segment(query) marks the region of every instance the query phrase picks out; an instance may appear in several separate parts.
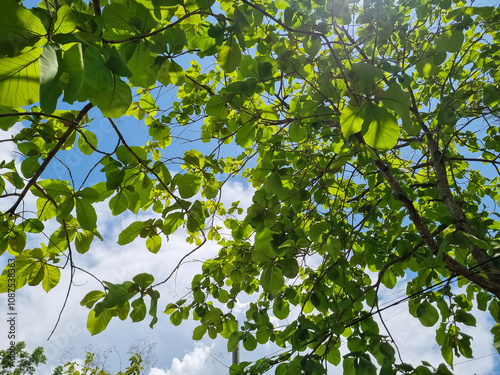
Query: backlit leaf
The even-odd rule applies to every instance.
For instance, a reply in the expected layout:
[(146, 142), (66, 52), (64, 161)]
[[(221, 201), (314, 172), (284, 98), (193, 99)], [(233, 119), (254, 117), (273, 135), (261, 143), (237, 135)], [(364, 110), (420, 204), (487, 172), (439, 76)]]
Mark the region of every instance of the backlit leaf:
[(132, 223), (120, 233), (118, 240), (118, 244), (123, 245), (127, 244), (133, 241), (148, 224), (147, 222), (146, 222), (137, 221)]
[(241, 51), (239, 46), (234, 37), (230, 37), (222, 46), (217, 56), (217, 61), (226, 72), (229, 73), (233, 72), (238, 66), (241, 60)]
[(0, 103), (5, 106), (19, 107), (28, 105), (39, 101), (40, 93), (39, 58), (42, 52), (41, 48), (34, 48), (13, 58), (0, 58)]
[(147, 238), (146, 241), (146, 246), (149, 251), (153, 253), (157, 253), (160, 249), (161, 248), (162, 240), (160, 236), (158, 235), (154, 235), (152, 236)]
[(385, 109), (369, 103), (366, 110), (363, 126), (363, 135), (365, 140), (368, 145), (378, 150), (383, 151), (388, 150), (395, 146), (398, 140), (400, 134), (400, 130), (396, 118)]
[(101, 54), (97, 48), (93, 46), (87, 46), (83, 54), (84, 66), (84, 81), (94, 89), (96, 90), (96, 93), (113, 89), (115, 80), (111, 72), (107, 66)]
[(103, 310), (97, 317), (95, 311), (96, 310), (90, 310), (87, 321), (87, 328), (91, 335), (95, 335), (103, 331), (107, 326), (112, 318), (111, 314), (108, 309)]
[(272, 294), (275, 294), (281, 290), (284, 285), (284, 280), (283, 275), (281, 269), (271, 263), (269, 263), (264, 265), (261, 276), (261, 284), (264, 290), (265, 291)]
[(62, 60), (60, 46), (55, 44), (49, 44), (44, 47), (39, 61), (40, 81), (40, 105), (43, 111), (50, 114), (56, 109), (57, 101), (62, 92), (59, 86), (59, 78), (61, 71), (59, 67), (61, 60)]
[(201, 176), (197, 173), (190, 172), (182, 175), (178, 175), (174, 178), (178, 187), (179, 193), (182, 198), (189, 198), (196, 194), (199, 190), (201, 186)]
[(351, 135), (357, 133), (361, 131), (364, 120), (363, 115), (364, 117), (365, 107), (356, 107), (349, 105), (344, 108), (341, 115), (340, 119), (340, 123), (343, 135), (347, 139)]
[(86, 230), (93, 231), (96, 227), (97, 219), (97, 215), (95, 210), (93, 206), (88, 202), (84, 199), (76, 199), (75, 205), (76, 209), (76, 216), (79, 222), (83, 229), (88, 229)]
[(119, 78), (115, 76), (113, 83), (105, 89), (97, 91), (92, 98), (92, 103), (99, 107), (104, 117), (117, 118), (125, 114), (129, 108), (132, 102), (132, 95), (130, 87), (123, 81)]

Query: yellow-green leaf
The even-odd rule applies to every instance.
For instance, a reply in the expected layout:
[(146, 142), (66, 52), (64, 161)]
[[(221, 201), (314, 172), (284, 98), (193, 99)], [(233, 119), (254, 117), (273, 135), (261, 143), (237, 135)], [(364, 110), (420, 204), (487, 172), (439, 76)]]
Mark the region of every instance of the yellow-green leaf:
[(364, 111), (364, 107), (357, 107), (349, 105), (343, 109), (341, 114), (340, 121), (341, 129), (343, 134), (346, 139), (351, 135), (361, 131), (364, 119), (363, 118)]
[(238, 67), (241, 60), (241, 51), (239, 45), (234, 37), (230, 37), (223, 45), (219, 51), (217, 57), (217, 61), (221, 66), (227, 73), (231, 73)]
[(17, 107), (29, 105), (39, 101), (40, 87), (39, 58), (42, 52), (41, 48), (34, 48), (13, 58), (0, 58), (0, 103), (5, 106)]
[(400, 134), (400, 130), (396, 118), (384, 108), (368, 103), (365, 114), (365, 119), (363, 123), (363, 135), (365, 140), (368, 145), (375, 149), (382, 151), (388, 150), (395, 146), (398, 140)]
[(101, 332), (106, 328), (110, 321), (112, 317), (111, 313), (108, 309), (104, 309), (97, 317), (94, 309), (89, 312), (87, 323), (87, 328), (91, 335), (95, 335)]

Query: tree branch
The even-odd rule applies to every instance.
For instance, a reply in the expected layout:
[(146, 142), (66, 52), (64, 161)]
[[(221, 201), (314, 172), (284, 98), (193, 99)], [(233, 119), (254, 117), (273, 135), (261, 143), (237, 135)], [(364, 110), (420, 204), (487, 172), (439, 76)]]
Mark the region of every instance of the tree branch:
[[(374, 163), (379, 171), (388, 183), (396, 198), (402, 202), (417, 230), (427, 246), (436, 256), (439, 252), (439, 247), (432, 234), (415, 207), (412, 200), (406, 193), (390, 171), (387, 165), (379, 158)], [(455, 273), (460, 274), (484, 289), (492, 293), (498, 298), (500, 298), (500, 285), (494, 281), (480, 275), (476, 272), (470, 270), (466, 267), (447, 254), (443, 254), (443, 261), (448, 269)], [(355, 136), (359, 143), (365, 143), (361, 133), (356, 133)], [(488, 255), (488, 260), (492, 260)], [(490, 268), (483, 267), (484, 270)]]
[(14, 215), (19, 205), (23, 200), (31, 187), (34, 186), (38, 179), (41, 175), (45, 169), (55, 156), (67, 140), (75, 130), (84, 117), (93, 106), (94, 104), (88, 103), (80, 112), (75, 120), (71, 121), (64, 119), (64, 121), (67, 121), (71, 124), (66, 131), (58, 141), (54, 148), (50, 151), (45, 159), (42, 164), (26, 185), (23, 190), (14, 204), (10, 209), (5, 212), (9, 215)]
[[(431, 131), (421, 119), (418, 112), (414, 95), (412, 90), (409, 89), (412, 102), (412, 110), (416, 117), (427, 139), (427, 144), (431, 158), (431, 163), (436, 175), (437, 188), (439, 193), (451, 216), (454, 220), (458, 229), (470, 235), (475, 235), (468, 220), (461, 207), (456, 200), (451, 190), (448, 180), (448, 172), (445, 164), (446, 158), (439, 149), (437, 143), (433, 137)], [(472, 256), (478, 263), (483, 265), (482, 269), (493, 284), (498, 298), (500, 295), (500, 270), (495, 266), (487, 266), (491, 258), (486, 251), (475, 244), (471, 243), (469, 248)], [(462, 272), (467, 272), (467, 268), (463, 267)]]
[(197, 15), (202, 15), (202, 14), (215, 16), (213, 13), (199, 10), (186, 14), (170, 24), (162, 28), (153, 31), (148, 33), (143, 34), (129, 37), (125, 39), (119, 40), (114, 40), (103, 38), (102, 37), (102, 41), (109, 44), (117, 44), (134, 41), (144, 39), (155, 35), (175, 26), (180, 23), (184, 20), (192, 16)]
[(182, 257), (166, 279), (152, 286), (153, 288), (166, 282), (173, 276), (185, 259), (191, 255), (199, 249), (206, 243), (207, 239), (205, 234), (202, 229), (200, 223), (192, 215), (182, 202), (173, 193), (165, 183), (155, 171), (147, 166), (142, 159), (138, 157), (136, 153), (130, 148), (127, 143), (123, 136), (111, 118), (107, 118), (110, 122), (118, 136), (120, 140), (130, 153), (132, 154), (145, 170), (154, 175), (162, 185), (167, 192), (181, 207), (187, 215), (191, 216), (196, 223), (201, 234), (202, 234), (203, 238), (202, 242), (197, 246)]

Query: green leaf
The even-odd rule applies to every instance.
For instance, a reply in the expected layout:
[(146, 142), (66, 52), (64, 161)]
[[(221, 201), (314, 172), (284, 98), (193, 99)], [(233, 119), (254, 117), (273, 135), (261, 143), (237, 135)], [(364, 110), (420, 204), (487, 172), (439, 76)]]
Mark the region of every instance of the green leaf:
[(175, 326), (177, 326), (181, 324), (182, 320), (182, 315), (179, 309), (177, 309), (171, 314), (170, 319), (171, 323)]
[(343, 360), (343, 374), (346, 375), (357, 375), (357, 373), (355, 365), (355, 359), (351, 357), (348, 357)]
[(496, 324), (491, 330), (491, 332), (493, 335), (493, 345), (496, 350), (500, 353), (500, 324)]
[(149, 251), (156, 254), (160, 249), (161, 248), (162, 240), (160, 236), (158, 235), (154, 235), (152, 236), (147, 238), (146, 241), (146, 246)]
[(453, 375), (453, 374), (446, 365), (440, 363), (435, 374), (442, 375)]
[(169, 51), (171, 55), (174, 55), (182, 52), (187, 43), (186, 33), (182, 29), (178, 27), (173, 27), (168, 29), (163, 33), (163, 37), (169, 47)]
[(121, 56), (115, 46), (111, 46), (105, 45), (105, 56), (107, 56), (106, 60), (106, 64), (113, 73), (123, 77), (131, 77), (133, 74), (129, 69)]
[(62, 62), (62, 70), (67, 74), (68, 80), (64, 88), (64, 93), (63, 100), (71, 105), (79, 96), (80, 90), (82, 89), (84, 80), (84, 64), (82, 46), (80, 43), (76, 43), (63, 53)]
[(62, 60), (62, 56), (60, 46), (56, 44), (49, 44), (44, 47), (39, 61), (40, 81), (40, 105), (43, 111), (49, 114), (53, 112), (56, 108), (57, 102), (62, 92), (59, 86), (59, 77), (61, 73), (60, 68), (60, 63)]
[(318, 36), (309, 36), (309, 35), (304, 38), (303, 43), (303, 47), (306, 53), (311, 57), (315, 57), (318, 53), (320, 50), (322, 46), (322, 41), (320, 37)]
[(105, 297), (95, 308), (112, 308), (116, 307), (120, 308), (130, 300), (139, 290), (131, 288), (133, 283), (129, 281), (125, 282), (121, 284), (115, 284), (108, 282), (104, 281), (104, 283), (107, 287), (108, 291)]
[(253, 143), (255, 139), (255, 125), (252, 123), (247, 123), (239, 128), (236, 134), (235, 140), (237, 145), (241, 146), (242, 147), (248, 147), (253, 144)]
[(248, 351), (254, 351), (257, 346), (257, 342), (256, 338), (250, 333), (248, 331), (243, 337), (243, 347)]
[(363, 135), (366, 142), (371, 147), (381, 151), (389, 150), (396, 145), (400, 134), (400, 130), (395, 117), (384, 108), (368, 103), (365, 114), (365, 118), (363, 124)]
[(218, 63), (227, 73), (231, 73), (236, 70), (240, 63), (241, 59), (241, 51), (239, 45), (234, 37), (230, 37), (222, 46), (218, 53), (217, 58)]
[(261, 81), (265, 81), (269, 79), (273, 76), (273, 63), (269, 61), (263, 61), (258, 63), (258, 77)]
[(283, 275), (289, 279), (294, 278), (298, 275), (299, 271), (299, 265), (297, 260), (294, 256), (290, 258), (286, 258), (280, 261), (279, 264), (281, 267)]
[(102, 13), (102, 16), (106, 25), (113, 25), (110, 27), (106, 28), (106, 36), (111, 38), (115, 36), (142, 34), (155, 27), (158, 22), (154, 16), (151, 5), (147, 2), (141, 2), (136, 1), (126, 4), (116, 3), (112, 3), (105, 7)]
[(340, 352), (338, 349), (334, 348), (330, 348), (327, 353), (326, 358), (329, 363), (335, 365), (333, 366), (337, 366), (340, 364), (341, 358)]
[(395, 287), (397, 283), (397, 279), (395, 273), (389, 267), (383, 275), (381, 281), (383, 285), (390, 289), (394, 288)]
[(359, 357), (359, 362), (355, 363), (356, 371), (356, 375), (376, 375), (377, 373), (377, 369), (370, 360), (368, 356), (363, 356), (363, 355)]
[(417, 123), (415, 126), (411, 120), (410, 111), (410, 107), (411, 101), (410, 94), (406, 91), (404, 91), (398, 83), (392, 82), (381, 98), (383, 105), (388, 108), (392, 110), (401, 118), (402, 122), (403, 129), (410, 135), (417, 135), (419, 132), (419, 128)]
[(343, 135), (347, 139), (353, 134), (357, 133), (361, 131), (364, 120), (365, 107), (357, 107), (349, 105), (342, 110), (340, 119), (340, 123)]
[(88, 155), (92, 154), (97, 147), (97, 138), (95, 134), (85, 129), (82, 129), (79, 136), (78, 141), (78, 147), (81, 152), (86, 155)]
[(439, 314), (436, 308), (427, 301), (425, 300), (418, 305), (417, 310), (417, 316), (420, 321), (423, 325), (427, 327), (431, 327), (437, 323), (439, 319)]
[(434, 63), (433, 56), (427, 56), (418, 61), (416, 65), (416, 68), (420, 77), (423, 78), (428, 78), (433, 76), (437, 73), (438, 69), (438, 66)]
[(289, 304), (287, 300), (285, 299), (280, 298), (276, 298), (273, 303), (273, 313), (277, 319), (284, 319), (288, 318), (289, 314)]
[(129, 108), (132, 102), (132, 95), (130, 87), (118, 77), (115, 75), (114, 81), (105, 89), (99, 90), (95, 92), (90, 101), (100, 109), (104, 117), (118, 118), (124, 115)]
[(57, 207), (56, 210), (56, 216), (59, 221), (65, 220), (71, 213), (75, 205), (75, 200), (73, 196), (72, 195), (68, 195), (62, 197), (61, 202)]
[(207, 327), (203, 325), (199, 325), (201, 326), (197, 326), (193, 331), (192, 339), (197, 341), (201, 340), (207, 331)]
[(166, 218), (164, 222), (163, 229), (163, 231), (165, 235), (169, 235), (175, 232), (176, 229), (181, 226), (184, 222), (184, 213), (182, 212), (176, 212), (169, 214)]
[(462, 231), (459, 232), (466, 237), (470, 242), (479, 247), (483, 249), (488, 250), (491, 246), (485, 241), (471, 234), (466, 233)]
[(25, 178), (30, 178), (37, 172), (40, 167), (40, 165), (38, 161), (39, 157), (40, 156), (30, 156), (22, 161), (21, 166), (21, 171)]
[(132, 310), (130, 313), (130, 317), (133, 322), (138, 322), (144, 320), (145, 317), (147, 312), (147, 308), (143, 298), (141, 297), (134, 300), (131, 304)]
[(127, 244), (131, 242), (137, 238), (143, 229), (147, 227), (150, 224), (147, 222), (137, 221), (132, 223), (120, 233), (118, 240), (118, 245), (123, 245)]
[[(130, 44), (130, 48), (133, 48), (132, 54), (125, 64), (132, 74), (129, 78), (131, 85), (139, 87), (149, 87), (155, 84), (157, 74), (159, 67), (156, 63), (156, 59), (157, 55), (152, 53), (148, 48), (147, 43), (143, 41), (142, 42)], [(179, 64), (174, 63), (170, 64), (170, 69), (172, 69)], [(121, 52), (122, 56), (126, 53), (127, 52)], [(184, 69), (180, 70), (184, 73)]]
[(133, 281), (138, 284), (141, 290), (144, 290), (154, 282), (154, 278), (151, 274), (147, 273), (142, 273), (133, 277)]
[(207, 114), (208, 115), (212, 116), (216, 116), (220, 114), (225, 107), (226, 105), (226, 101), (221, 97), (217, 95), (212, 95), (206, 105), (205, 110)]
[(300, 122), (296, 121), (295, 121), (290, 124), (290, 126), (288, 130), (291, 141), (296, 142), (301, 142), (307, 139), (308, 132), (306, 127), (301, 124)]
[(103, 291), (99, 290), (95, 290), (86, 294), (84, 298), (81, 300), (80, 304), (81, 306), (85, 306), (90, 309), (94, 306), (96, 302), (105, 297), (106, 293)]
[(60, 33), (62, 34), (71, 33), (75, 30), (79, 23), (78, 14), (73, 8), (68, 5), (64, 4), (65, 5), (60, 6), (57, 12), (56, 20), (54, 24), (54, 34)]
[(383, 71), (379, 68), (371, 64), (363, 62), (352, 64), (351, 71), (353, 85), (359, 89), (361, 93), (367, 94), (371, 93), (374, 87), (374, 84), (380, 80), (384, 77)]
[(48, 292), (58, 284), (60, 279), (60, 272), (59, 268), (49, 265), (45, 265), (47, 266), (44, 266), (45, 271), (44, 273), (44, 277), (42, 281), (42, 286), (45, 291)]
[(96, 228), (97, 218), (96, 212), (94, 208), (91, 203), (84, 199), (76, 199), (75, 205), (76, 209), (76, 215), (79, 222), (82, 228), (87, 230), (92, 231)]
[(201, 186), (201, 177), (199, 173), (188, 172), (188, 173), (180, 175), (176, 175), (175, 178), (176, 185), (178, 186), (178, 190), (181, 197), (185, 199), (194, 196), (199, 190)]
[(46, 34), (46, 31), (41, 20), (36, 16), (32, 10), (27, 9), (17, 2), (13, 0), (2, 0), (2, 12), (0, 12), (0, 54), (12, 57), (28, 46), (32, 46), (41, 36)]
[(84, 66), (84, 82), (93, 88), (97, 94), (102, 91), (108, 92), (113, 89), (116, 84), (116, 80), (113, 77), (112, 73), (106, 65), (104, 60), (101, 54), (97, 48), (93, 46), (87, 46), (83, 54)]
[(106, 328), (110, 321), (112, 317), (111, 313), (108, 309), (104, 309), (97, 317), (94, 309), (89, 312), (87, 323), (87, 328), (91, 335), (95, 335), (101, 332)]
[(283, 288), (284, 284), (284, 278), (281, 269), (272, 263), (264, 264), (261, 275), (261, 284), (265, 292), (273, 294), (277, 293)]
[(126, 211), (129, 206), (130, 202), (129, 198), (125, 191), (125, 189), (121, 189), (116, 195), (111, 198), (109, 202), (109, 206), (111, 210), (112, 215), (116, 216)]
[(29, 219), (28, 219), (21, 224), (21, 227), (23, 231), (30, 233), (42, 233), (45, 227), (43, 223), (40, 220), (33, 218)]
[(464, 36), (463, 32), (456, 27), (454, 27), (447, 30), (438, 37), (436, 41), (436, 47), (437, 51), (455, 52), (459, 52), (464, 42)]
[[(10, 117), (0, 117), (0, 129), (4, 131), (6, 131), (10, 129), (13, 125), (17, 123), (17, 119), (14, 115)], [(14, 109), (9, 108), (2, 105), (0, 105), (0, 115), (3, 114), (8, 114), (15, 113), (18, 112)]]
[(282, 182), (278, 172), (274, 172), (276, 173), (271, 173), (268, 177), (266, 183), (266, 191), (269, 193), (278, 194), (283, 188)]
[(227, 348), (228, 352), (232, 352), (235, 351), (241, 338), (243, 334), (241, 331), (235, 331), (228, 337)]
[(0, 58), (0, 103), (5, 106), (18, 107), (29, 105), (39, 101), (40, 89), (39, 58), (42, 52), (41, 48), (34, 48), (13, 58)]
[(79, 232), (76, 234), (75, 243), (75, 247), (78, 253), (83, 254), (87, 252), (89, 250), (94, 238), (94, 234), (92, 232), (86, 231), (82, 231), (84, 232)]

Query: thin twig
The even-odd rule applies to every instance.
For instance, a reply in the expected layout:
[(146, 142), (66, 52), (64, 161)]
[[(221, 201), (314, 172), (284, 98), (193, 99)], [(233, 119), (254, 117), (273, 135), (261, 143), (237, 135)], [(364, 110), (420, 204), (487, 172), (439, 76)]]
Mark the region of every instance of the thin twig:
[(5, 213), (9, 215), (14, 215), (16, 210), (20, 203), (21, 203), (31, 187), (35, 184), (45, 169), (65, 143), (69, 137), (73, 134), (79, 124), (84, 117), (93, 106), (93, 104), (89, 103), (80, 111), (77, 117), (74, 121), (64, 119), (70, 124), (71, 124), (63, 135), (59, 138), (58, 142), (55, 146), (47, 155), (41, 166), (38, 169), (24, 188), (19, 197), (12, 207)]

